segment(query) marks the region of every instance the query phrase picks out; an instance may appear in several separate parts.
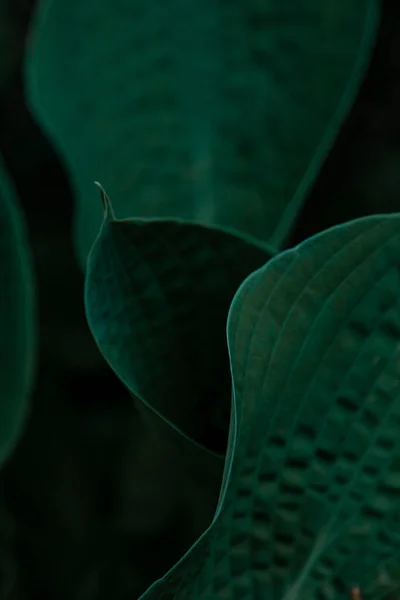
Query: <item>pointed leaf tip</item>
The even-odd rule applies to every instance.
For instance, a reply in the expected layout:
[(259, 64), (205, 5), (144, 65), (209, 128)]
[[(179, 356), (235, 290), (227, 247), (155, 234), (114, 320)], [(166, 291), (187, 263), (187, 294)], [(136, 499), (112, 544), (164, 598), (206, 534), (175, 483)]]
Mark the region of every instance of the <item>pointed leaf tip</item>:
[(103, 214), (105, 219), (110, 220), (116, 220), (112, 205), (110, 200), (104, 189), (101, 184), (97, 181), (94, 181), (94, 183), (98, 188), (99, 189), (103, 207)]

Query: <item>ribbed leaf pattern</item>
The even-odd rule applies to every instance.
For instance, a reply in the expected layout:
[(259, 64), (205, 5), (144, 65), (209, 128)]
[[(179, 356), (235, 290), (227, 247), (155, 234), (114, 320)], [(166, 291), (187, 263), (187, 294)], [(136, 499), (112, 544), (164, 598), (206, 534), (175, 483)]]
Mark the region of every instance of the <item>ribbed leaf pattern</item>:
[(389, 598), (399, 588), (399, 549), (400, 524), (398, 504), (400, 481), (400, 276), (400, 215), (368, 217), (333, 228), (272, 259), (243, 283), (231, 306), (227, 329), (234, 390), (233, 408), (237, 422), (225, 468), (224, 486), (213, 524), (176, 566), (141, 597), (146, 600), (276, 598), (287, 600), (347, 598), (353, 585), (359, 584), (365, 599)]

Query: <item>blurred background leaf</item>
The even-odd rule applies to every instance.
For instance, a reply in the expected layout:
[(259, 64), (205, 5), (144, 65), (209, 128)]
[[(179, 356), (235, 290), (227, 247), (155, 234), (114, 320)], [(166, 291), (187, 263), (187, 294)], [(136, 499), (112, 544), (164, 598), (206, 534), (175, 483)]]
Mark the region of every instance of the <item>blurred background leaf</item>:
[(67, 164), (76, 200), (75, 239), (77, 255), (83, 268), (102, 220), (92, 181), (99, 179), (112, 196), (117, 217), (177, 217), (201, 223), (232, 228), (281, 248), (346, 114), (351, 107), (368, 64), (378, 24), (378, 2), (374, 0), (293, 0), (283, 3), (279, 0), (234, 0), (126, 2), (122, 0), (93, 0), (89, 2), (54, 0), (40, 2), (33, 20), (25, 67), (29, 105)]
[(29, 397), (32, 391), (37, 360), (35, 278), (28, 234), (25, 224), (24, 216), (19, 206), (17, 198), (3, 166), (0, 160), (0, 466), (12, 452), (27, 418)]

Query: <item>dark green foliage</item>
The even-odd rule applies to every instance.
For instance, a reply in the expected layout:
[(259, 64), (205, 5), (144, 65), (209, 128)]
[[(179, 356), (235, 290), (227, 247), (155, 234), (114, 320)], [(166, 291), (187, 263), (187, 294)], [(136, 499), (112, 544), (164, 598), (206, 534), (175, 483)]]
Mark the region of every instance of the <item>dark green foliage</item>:
[(31, 392), (36, 361), (36, 321), (34, 287), (34, 277), (32, 267), (32, 262), (23, 215), (18, 205), (14, 192), (3, 167), (0, 163), (0, 465), (4, 462), (13, 450), (27, 415), (28, 401)]
[[(115, 220), (109, 201), (102, 190), (105, 214), (101, 231), (89, 256), (86, 275), (85, 304), (89, 325), (102, 354), (129, 390), (180, 431), (202, 445), (209, 446), (211, 437), (224, 446), (229, 423), (231, 387), (224, 326), (230, 303), (238, 287), (245, 277), (268, 261), (275, 254), (232, 234), (212, 228), (171, 220)], [(213, 447), (213, 451), (224, 452), (224, 447)]]
[(400, 215), (369, 217), (333, 228), (274, 258), (241, 285), (230, 308), (227, 331), (234, 392), (233, 399), (232, 441), (226, 458), (224, 482), (213, 524), (178, 565), (142, 597), (147, 600), (173, 599), (262, 598), (293, 600), (346, 597), (355, 580), (360, 584), (365, 599), (379, 599), (398, 589), (398, 544), (400, 537), (398, 498), (400, 487), (400, 385), (399, 372), (400, 302)]
[[(383, 136), (376, 140), (352, 127), (358, 146), (347, 144), (344, 122), (353, 105), (371, 57), (378, 23), (378, 2), (373, 0), (254, 0), (80, 1), (44, 0), (37, 5), (27, 41), (24, 67), (27, 102), (66, 166), (75, 202), (73, 207), (66, 185), (46, 163), (32, 194), (28, 176), (52, 149), (35, 141), (25, 148), (14, 128), (14, 148), (7, 156), (18, 191), (26, 189), (24, 206), (33, 240), (41, 304), (40, 367), (26, 435), (18, 438), (32, 387), (35, 347), (33, 280), (22, 217), (9, 184), (0, 181), (0, 359), (0, 390), (13, 392), (0, 395), (0, 464), (15, 450), (2, 469), (0, 484), (0, 597), (48, 600), (224, 600), (343, 600), (355, 583), (361, 586), (362, 600), (395, 600), (400, 584), (398, 497), (400, 489), (399, 309), (400, 205), (395, 180), (398, 149)], [(0, 95), (8, 85), (17, 53), (0, 57)], [(0, 8), (0, 49), (9, 45), (10, 0)], [(116, 214), (102, 191), (104, 216), (92, 181), (98, 178), (111, 193)], [(313, 232), (377, 210), (395, 213), (350, 221), (311, 237)], [(320, 167), (337, 153), (344, 155), (339, 170), (334, 159), (329, 182)], [(0, 108), (0, 145), (13, 125)], [(72, 258), (72, 239), (85, 279), (85, 306), (80, 298), (83, 278)], [(375, 51), (379, 67), (393, 60)], [(376, 103), (386, 87), (381, 83), (372, 95)], [(370, 152), (355, 152), (368, 139)], [(67, 220), (75, 209), (72, 236)]]
[(92, 181), (99, 179), (111, 193), (118, 217), (176, 217), (209, 225), (228, 226), (281, 248), (346, 114), (351, 107), (370, 56), (378, 20), (376, 0), (247, 0), (154, 0), (150, 2), (118, 0), (55, 0), (41, 4), (34, 19), (25, 68), (29, 104), (66, 162), (76, 194), (75, 245), (82, 268), (102, 220)]

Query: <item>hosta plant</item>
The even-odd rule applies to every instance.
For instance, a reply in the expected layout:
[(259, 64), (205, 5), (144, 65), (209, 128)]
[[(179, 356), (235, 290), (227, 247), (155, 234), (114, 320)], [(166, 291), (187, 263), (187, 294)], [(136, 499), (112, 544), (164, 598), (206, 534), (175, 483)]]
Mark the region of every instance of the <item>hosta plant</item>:
[[(400, 350), (400, 213), (365, 217), (338, 225), (283, 251), (287, 238), (358, 91), (373, 48), (378, 20), (377, 0), (282, 0), (157, 2), (46, 0), (38, 3), (27, 44), (25, 77), (28, 105), (64, 161), (75, 194), (76, 206), (73, 237), (77, 259), (85, 275), (84, 302), (88, 326), (105, 360), (133, 397), (190, 446), (225, 461), (220, 490), (212, 521), (180, 559), (142, 594), (142, 600), (302, 600), (352, 597), (375, 600), (396, 597), (400, 584)], [(12, 454), (27, 413), (34, 374), (36, 327), (33, 271), (22, 213), (2, 169), (0, 197), (0, 463)], [(112, 194), (113, 204), (100, 184), (101, 203), (92, 181), (99, 179)]]

